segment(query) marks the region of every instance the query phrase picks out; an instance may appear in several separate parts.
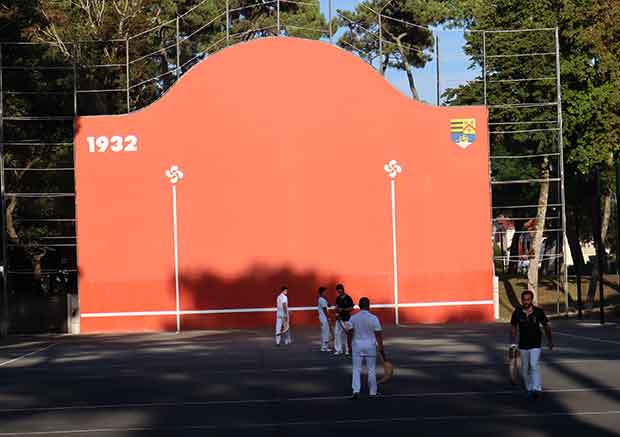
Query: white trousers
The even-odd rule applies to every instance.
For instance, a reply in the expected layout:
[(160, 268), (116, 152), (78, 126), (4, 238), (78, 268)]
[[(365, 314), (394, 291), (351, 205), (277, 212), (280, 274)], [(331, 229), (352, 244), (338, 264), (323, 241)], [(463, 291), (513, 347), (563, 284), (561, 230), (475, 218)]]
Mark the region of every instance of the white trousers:
[(542, 391), (539, 363), (541, 352), (541, 348), (535, 348), (531, 349), (520, 349), (521, 368), (521, 372), (527, 391)]
[(330, 332), (329, 321), (324, 317), (319, 317), (319, 319), (321, 327), (321, 350), (326, 350), (329, 348)]
[(352, 382), (352, 387), (353, 393), (359, 393), (361, 389), (361, 373), (364, 359), (366, 362), (366, 366), (368, 370), (368, 382), (370, 395), (377, 395), (376, 362), (376, 346), (372, 345), (371, 347), (359, 350), (355, 347), (352, 354), (353, 367)]
[[(282, 317), (277, 317), (276, 319), (275, 336), (275, 341), (278, 345), (281, 343), (281, 339), (285, 344), (289, 344), (292, 342), (291, 335), (291, 330), (289, 325), (289, 327), (288, 331), (282, 335), (278, 335), (281, 331), (284, 322), (284, 318)], [(290, 325), (290, 320), (289, 319), (289, 323)]]
[(334, 331), (334, 348), (335, 352), (339, 353), (343, 353), (344, 351), (348, 352), (348, 345), (346, 332), (342, 326), (343, 322), (339, 320), (336, 320)]

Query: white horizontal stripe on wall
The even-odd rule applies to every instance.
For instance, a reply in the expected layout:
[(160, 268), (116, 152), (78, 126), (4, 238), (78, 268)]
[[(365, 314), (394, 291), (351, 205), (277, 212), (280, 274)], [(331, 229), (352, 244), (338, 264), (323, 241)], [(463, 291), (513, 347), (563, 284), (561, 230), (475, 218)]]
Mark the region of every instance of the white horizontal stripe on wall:
[[(476, 305), (493, 305), (493, 300), (478, 300), (474, 301), (446, 301), (430, 302), (408, 303), (399, 303), (399, 308), (411, 308), (434, 307), (453, 306)], [(175, 316), (177, 311), (145, 311), (141, 312), (115, 312), (93, 313), (85, 313), (81, 314), (81, 318), (114, 317), (151, 316)], [(275, 307), (269, 308), (244, 308), (224, 309), (202, 310), (186, 310), (180, 311), (180, 315), (197, 315), (220, 314), (243, 313), (272, 312), (276, 311)], [(291, 307), (289, 311), (317, 311), (317, 307)], [(380, 304), (372, 305), (371, 303), (371, 308), (394, 308), (395, 304)]]

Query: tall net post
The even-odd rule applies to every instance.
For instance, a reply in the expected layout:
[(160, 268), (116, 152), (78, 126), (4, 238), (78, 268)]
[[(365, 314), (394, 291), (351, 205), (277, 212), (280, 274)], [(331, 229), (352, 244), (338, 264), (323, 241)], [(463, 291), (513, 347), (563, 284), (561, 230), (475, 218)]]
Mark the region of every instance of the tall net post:
[(126, 97), (127, 113), (131, 112), (130, 89), (130, 74), (129, 51), (129, 38), (125, 38), (125, 50), (126, 72)]
[(560, 51), (559, 34), (559, 28), (555, 27), (555, 51), (556, 73), (556, 85), (557, 107), (558, 127), (559, 131), (558, 138), (560, 177), (561, 189), (560, 187), (561, 199), (562, 229), (561, 242), (562, 252), (561, 256), (562, 264), (561, 270), (562, 280), (565, 298), (565, 315), (568, 316), (569, 308), (569, 291), (567, 257), (566, 230), (565, 184), (563, 144), (563, 127), (562, 104), (561, 77)]
[(1, 219), (2, 227), (2, 310), (2, 319), (0, 323), (0, 338), (8, 335), (9, 321), (8, 293), (7, 272), (7, 243), (6, 238), (7, 234), (6, 229), (6, 209), (5, 194), (4, 159), (5, 155), (4, 150), (4, 122), (3, 124), (4, 112), (3, 103), (4, 99), (3, 76), (3, 46), (0, 42), (0, 197), (2, 217)]

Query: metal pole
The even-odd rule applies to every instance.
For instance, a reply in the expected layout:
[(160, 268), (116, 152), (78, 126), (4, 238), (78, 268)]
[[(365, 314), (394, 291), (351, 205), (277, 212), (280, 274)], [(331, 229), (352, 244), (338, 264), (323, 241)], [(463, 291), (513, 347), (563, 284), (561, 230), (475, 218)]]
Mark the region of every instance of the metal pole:
[(175, 274), (175, 285), (176, 315), (176, 333), (180, 332), (181, 328), (180, 323), (180, 298), (179, 283), (178, 240), (178, 232), (177, 209), (177, 202), (176, 185), (172, 185), (173, 207), (173, 224), (174, 252)]
[[(555, 251), (554, 274), (558, 278), (561, 274), (561, 270), (560, 272), (561, 267), (559, 266), (560, 242), (563, 241), (562, 235), (558, 235), (558, 241), (556, 242)], [(556, 314), (560, 314), (560, 297), (561, 287), (558, 281), (556, 284)], [(566, 315), (568, 315), (568, 306), (566, 306)], [(561, 234), (560, 230), (557, 234)], [(560, 267), (560, 269), (557, 268)]]
[[(332, 0), (328, 0), (328, 20), (329, 38), (330, 44), (333, 43), (332, 38), (333, 38), (332, 19)], [(320, 3), (319, 6), (320, 8)]]
[[(493, 186), (491, 182), (493, 179), (491, 163), (492, 149), (491, 129), (488, 129), (487, 134), (487, 140), (489, 145), (487, 159), (489, 181), (490, 217), (493, 218)], [(482, 31), (483, 40), (482, 53), (482, 70), (484, 87), (483, 90), (483, 95), (484, 103), (486, 106), (487, 100), (486, 77), (486, 32)], [(491, 257), (493, 272), (493, 280), (492, 285), (494, 291), (495, 289), (495, 277), (499, 278), (496, 274), (495, 270), (494, 247), (494, 239), (491, 239)], [(494, 297), (494, 310), (495, 314), (499, 315), (499, 294), (496, 300)], [(514, 240), (519, 238), (519, 234), (514, 234), (512, 239), (511, 246), (518, 243)], [(493, 232), (493, 223), (491, 220), (491, 232)], [(499, 293), (499, 284), (497, 289)]]
[(556, 26), (555, 31), (556, 69), (557, 106), (558, 128), (558, 138), (559, 158), (560, 182), (562, 229), (562, 261), (561, 268), (562, 280), (565, 296), (565, 313), (568, 317), (569, 305), (569, 298), (567, 262), (566, 252), (567, 254), (566, 242), (566, 219), (565, 196), (565, 178), (564, 167), (563, 144), (563, 128), (562, 105), (561, 80), (560, 57), (559, 30)]
[(127, 113), (131, 112), (130, 93), (130, 80), (129, 57), (129, 40), (127, 37), (125, 41), (126, 45), (126, 97), (127, 109)]
[(0, 337), (8, 335), (9, 319), (8, 294), (8, 272), (6, 230), (6, 209), (4, 167), (4, 141), (3, 118), (3, 78), (2, 55), (2, 45), (0, 42), (0, 199), (2, 215), (1, 224), (2, 222), (2, 318), (0, 322)]
[(73, 89), (74, 111), (74, 116), (77, 116), (78, 111), (77, 106), (77, 91), (78, 87), (77, 76), (77, 53), (78, 55), (77, 44), (79, 43), (74, 43), (73, 48)]
[(602, 213), (600, 205), (601, 195), (601, 190), (600, 169), (595, 166), (595, 183), (596, 187), (595, 200), (596, 204), (595, 205), (596, 223), (595, 230), (596, 234), (595, 238), (597, 249), (597, 261), (599, 273), (598, 283), (599, 285), (599, 295), (600, 317), (600, 322), (602, 326), (605, 322), (604, 305), (604, 285), (603, 281), (604, 277), (604, 249), (602, 235)]
[(230, 28), (230, 15), (229, 0), (226, 0), (226, 42), (227, 46), (229, 46)]
[(176, 19), (176, 74), (177, 82), (180, 78), (181, 73), (180, 54), (180, 20), (178, 16)]
[(616, 205), (616, 262), (618, 277), (617, 279), (618, 283), (618, 290), (620, 290), (620, 202), (620, 155), (616, 152), (615, 161), (615, 171)]
[(438, 107), (440, 104), (440, 66), (439, 55), (440, 57), (439, 50), (439, 39), (437, 31), (435, 29), (435, 49), (436, 71), (436, 103)]
[(276, 36), (279, 36), (280, 34), (280, 0), (276, 0), (277, 8), (277, 31)]
[(381, 14), (377, 14), (378, 20), (378, 27), (379, 27), (378, 31), (379, 39), (379, 69), (382, 75), (384, 75), (383, 64), (383, 50), (382, 29), (382, 25)]
[[(76, 287), (75, 291), (76, 295), (75, 302), (71, 296), (71, 291), (66, 289), (67, 297), (67, 333), (76, 334), (80, 332), (73, 329), (75, 325), (73, 322), (75, 310), (79, 311), (79, 282), (76, 282)], [(73, 65), (74, 79), (73, 84), (74, 106), (74, 117), (77, 118), (78, 114), (78, 70), (79, 42), (75, 42), (73, 48)], [(76, 119), (72, 125), (72, 141), (73, 143), (72, 148), (73, 162), (76, 162), (76, 150), (75, 146), (76, 124)], [(76, 197), (73, 198), (74, 208), (76, 208)], [(79, 324), (79, 315), (76, 316)], [(76, 264), (77, 260), (77, 249), (76, 252)]]
[(392, 229), (393, 251), (393, 264), (394, 286), (394, 300), (395, 320), (395, 324), (399, 326), (399, 307), (398, 284), (398, 266), (397, 251), (396, 228), (396, 214), (395, 191), (395, 181), (392, 177), (391, 181), (391, 198), (392, 220)]
[[(575, 265), (575, 269), (577, 284), (577, 295), (578, 315), (578, 319), (581, 320), (582, 318), (582, 301), (581, 278), (581, 271), (579, 265), (575, 262), (574, 267)], [(575, 209), (575, 231), (577, 236), (577, 240), (579, 247), (579, 251), (581, 251), (581, 247), (579, 241), (580, 228), (579, 223), (579, 214), (577, 209)]]
[(483, 58), (483, 67), (482, 71), (483, 75), (483, 89), (484, 101), (484, 105), (487, 105), (487, 82), (486, 75), (487, 77), (486, 56), (486, 31), (482, 31), (483, 41), (482, 52)]

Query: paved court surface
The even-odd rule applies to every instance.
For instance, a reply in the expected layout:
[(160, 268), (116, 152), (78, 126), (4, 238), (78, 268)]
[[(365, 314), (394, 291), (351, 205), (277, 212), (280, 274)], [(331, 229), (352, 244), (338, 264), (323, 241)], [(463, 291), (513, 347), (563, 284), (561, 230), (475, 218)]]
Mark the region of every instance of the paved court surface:
[(318, 329), (294, 329), (294, 345), (276, 348), (269, 331), (220, 331), (174, 334), (14, 337), (0, 341), (0, 436), (183, 436), (342, 436), (346, 435), (461, 436), (620, 436), (620, 326), (603, 327), (569, 321), (554, 321), (556, 351), (543, 354), (542, 374), (546, 392), (542, 400), (531, 401), (508, 383), (506, 362), (507, 325), (458, 326), (417, 326), (386, 329), (386, 350), (396, 366), (396, 377), (382, 388), (382, 398), (350, 401), (350, 359), (319, 352)]

